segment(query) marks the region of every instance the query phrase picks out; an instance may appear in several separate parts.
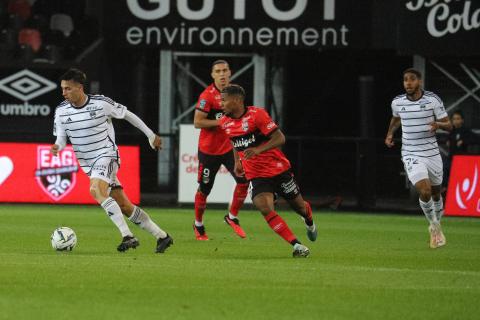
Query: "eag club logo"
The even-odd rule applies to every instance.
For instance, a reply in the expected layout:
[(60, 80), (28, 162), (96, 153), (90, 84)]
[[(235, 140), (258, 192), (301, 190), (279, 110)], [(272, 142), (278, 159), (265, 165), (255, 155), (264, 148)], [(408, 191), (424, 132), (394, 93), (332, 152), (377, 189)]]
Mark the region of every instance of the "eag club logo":
[(450, 178), (448, 186), (447, 197), (445, 212), (448, 215), (457, 215), (480, 216), (480, 192), (479, 179), (480, 174), (479, 170), (480, 166), (480, 157), (476, 156), (455, 156), (450, 173)]
[(76, 176), (78, 169), (78, 167), (74, 152), (72, 147), (67, 147), (58, 153), (58, 156), (53, 156), (50, 151), (50, 146), (38, 146), (37, 153), (37, 168), (35, 172), (35, 177), (40, 188), (54, 201), (58, 201), (64, 197), (72, 191), (76, 183)]

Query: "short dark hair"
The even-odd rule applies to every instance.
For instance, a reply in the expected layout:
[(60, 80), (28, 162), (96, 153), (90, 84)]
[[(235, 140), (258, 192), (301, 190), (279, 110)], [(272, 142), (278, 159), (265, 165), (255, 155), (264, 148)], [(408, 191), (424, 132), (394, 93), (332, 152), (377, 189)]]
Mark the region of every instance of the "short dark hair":
[(227, 64), (229, 66), (228, 62), (226, 60), (220, 59), (218, 60), (216, 60), (212, 63), (211, 68), (212, 70), (214, 66), (218, 64)]
[(452, 117), (455, 115), (459, 115), (462, 119), (464, 119), (464, 115), (462, 111), (458, 110), (457, 110), (453, 112)]
[(230, 84), (230, 85), (224, 88), (221, 93), (229, 95), (235, 95), (239, 96), (244, 100), (246, 95), (245, 92), (245, 91), (240, 85), (234, 84)]
[(410, 73), (415, 74), (418, 79), (422, 79), (422, 73), (416, 69), (414, 68), (409, 68), (407, 69), (403, 72), (403, 76), (405, 76), (405, 74)]
[(86, 74), (82, 71), (78, 69), (74, 68), (71, 68), (63, 74), (60, 78), (60, 80), (71, 81), (73, 81), (78, 83), (84, 86), (86, 85), (87, 79)]

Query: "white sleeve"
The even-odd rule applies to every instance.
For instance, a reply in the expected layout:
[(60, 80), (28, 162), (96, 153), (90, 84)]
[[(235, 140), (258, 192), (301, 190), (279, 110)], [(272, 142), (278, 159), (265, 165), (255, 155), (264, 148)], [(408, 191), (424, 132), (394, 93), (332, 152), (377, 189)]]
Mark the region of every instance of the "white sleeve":
[(104, 101), (103, 105), (103, 109), (107, 117), (108, 116), (118, 119), (123, 119), (125, 118), (125, 114), (127, 111), (127, 107), (108, 98), (105, 98), (109, 100)]
[(438, 99), (435, 99), (434, 110), (435, 115), (436, 119), (442, 119), (446, 117), (448, 117), (448, 113), (446, 111), (443, 102), (439, 97)]
[(398, 111), (396, 107), (395, 100), (393, 100), (391, 104), (392, 114), (393, 117), (399, 117), (399, 115)]
[(155, 136), (154, 132), (137, 116), (133, 113), (127, 110), (126, 111), (124, 117), (124, 119), (134, 126), (141, 130), (149, 139), (153, 136)]
[(59, 146), (59, 150), (62, 150), (66, 145), (67, 141), (67, 137), (66, 132), (63, 126), (62, 126), (58, 112), (55, 112), (53, 135), (57, 137), (55, 143), (55, 144)]
[(67, 137), (65, 136), (57, 136), (57, 138), (55, 142), (55, 144), (59, 146), (59, 151), (63, 149), (66, 145), (67, 141)]
[(55, 114), (53, 131), (53, 135), (59, 137), (57, 136), (62, 136), (66, 137), (67, 135), (65, 130), (61, 123), (59, 114), (56, 110)]

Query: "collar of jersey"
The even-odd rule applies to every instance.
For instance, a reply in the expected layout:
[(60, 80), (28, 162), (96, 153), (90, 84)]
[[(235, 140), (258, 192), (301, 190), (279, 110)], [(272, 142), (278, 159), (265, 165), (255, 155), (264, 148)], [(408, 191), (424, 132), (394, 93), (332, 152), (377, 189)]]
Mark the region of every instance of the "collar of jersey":
[(77, 109), (81, 109), (85, 107), (85, 106), (89, 104), (90, 100), (90, 95), (87, 94), (86, 97), (87, 95), (87, 99), (86, 101), (82, 106), (78, 107), (75, 106), (71, 103), (70, 103), (73, 108)]
[(230, 117), (233, 119), (240, 119), (245, 116), (245, 115), (248, 111), (248, 107), (247, 106), (243, 107), (245, 108), (244, 112), (237, 118)]
[(424, 90), (421, 90), (421, 94), (422, 93), (420, 97), (416, 100), (411, 100), (409, 99), (407, 93), (406, 95), (406, 99), (411, 102), (415, 102), (418, 101), (423, 98), (424, 94)]

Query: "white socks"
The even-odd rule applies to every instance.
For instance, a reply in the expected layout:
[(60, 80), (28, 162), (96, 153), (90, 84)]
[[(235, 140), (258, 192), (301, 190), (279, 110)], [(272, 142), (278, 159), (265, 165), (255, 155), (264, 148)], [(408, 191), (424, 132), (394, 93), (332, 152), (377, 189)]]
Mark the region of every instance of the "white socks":
[(229, 215), (229, 219), (234, 220), (232, 219), (237, 219), (237, 217), (233, 215), (233, 214), (229, 212), (228, 217)]
[(122, 236), (122, 237), (129, 236), (133, 236), (133, 235), (128, 226), (123, 216), (120, 208), (117, 202), (113, 198), (109, 197), (104, 201), (101, 205), (104, 209), (109, 217), (119, 230)]
[(129, 218), (130, 221), (138, 225), (143, 229), (147, 231), (153, 235), (156, 239), (163, 238), (167, 237), (167, 235), (165, 231), (164, 231), (157, 225), (153, 222), (147, 213), (140, 208), (134, 205), (134, 209), (131, 216)]
[(443, 200), (441, 196), (440, 199), (437, 201), (433, 201), (433, 209), (436, 216), (438, 222), (440, 222), (440, 221), (442, 217), (444, 212), (443, 207)]
[(194, 226), (201, 227), (203, 226), (203, 222), (201, 221), (199, 221), (195, 220), (194, 224), (196, 225)]
[(428, 202), (423, 202), (420, 198), (419, 201), (420, 207), (421, 207), (426, 217), (430, 224), (433, 224), (438, 223), (437, 217), (433, 209), (434, 202), (431, 198), (430, 199)]

